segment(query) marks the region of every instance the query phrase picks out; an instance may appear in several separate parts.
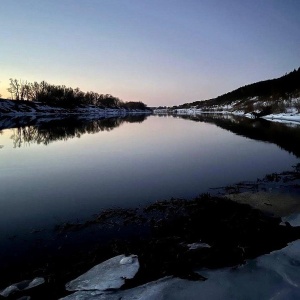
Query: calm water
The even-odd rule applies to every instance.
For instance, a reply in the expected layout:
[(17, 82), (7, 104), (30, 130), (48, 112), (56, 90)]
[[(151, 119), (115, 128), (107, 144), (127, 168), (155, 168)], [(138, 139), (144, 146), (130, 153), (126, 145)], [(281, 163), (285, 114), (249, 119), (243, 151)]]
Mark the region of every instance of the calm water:
[(44, 228), (69, 220), (84, 219), (104, 208), (113, 207), (133, 207), (157, 200), (178, 197), (191, 198), (214, 187), (223, 186), (245, 180), (254, 180), (268, 173), (286, 170), (298, 162), (299, 150), (299, 128), (287, 127), (281, 124), (259, 123), (247, 120), (241, 133), (240, 119), (196, 118), (189, 120), (179, 118), (150, 116), (144, 120), (131, 118), (124, 120), (117, 119), (94, 121), (80, 121), (70, 120), (57, 122), (39, 123), (33, 127), (3, 129), (0, 138), (0, 199), (0, 237), (5, 238), (25, 232), (29, 232), (33, 228)]

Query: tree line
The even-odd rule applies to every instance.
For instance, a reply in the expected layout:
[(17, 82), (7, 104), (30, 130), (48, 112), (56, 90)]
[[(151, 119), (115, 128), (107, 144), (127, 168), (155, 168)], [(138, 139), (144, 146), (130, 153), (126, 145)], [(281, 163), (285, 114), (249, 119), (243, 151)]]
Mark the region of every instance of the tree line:
[(10, 81), (8, 91), (11, 95), (11, 100), (26, 101), (32, 101), (39, 102), (54, 106), (67, 107), (74, 107), (92, 105), (102, 108), (116, 108), (135, 109), (144, 110), (148, 107), (142, 102), (124, 102), (118, 98), (108, 94), (100, 94), (92, 91), (84, 92), (77, 88), (66, 87), (65, 85), (56, 85), (50, 84), (45, 81), (31, 83), (26, 81), (10, 78)]

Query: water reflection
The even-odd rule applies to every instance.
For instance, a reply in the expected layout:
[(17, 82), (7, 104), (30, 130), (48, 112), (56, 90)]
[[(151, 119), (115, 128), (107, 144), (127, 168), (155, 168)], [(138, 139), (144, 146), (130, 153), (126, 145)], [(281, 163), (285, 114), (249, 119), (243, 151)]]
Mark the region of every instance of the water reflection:
[(300, 157), (300, 125), (295, 125), (272, 122), (261, 119), (251, 119), (239, 116), (215, 114), (200, 114), (202, 115), (186, 116), (180, 116), (180, 118), (186, 119), (198, 122), (211, 123), (216, 125), (221, 128), (232, 132), (238, 135), (256, 140), (268, 142), (278, 145), (281, 148), (299, 157)]
[[(61, 140), (65, 141), (72, 138), (79, 138), (84, 134), (94, 134), (103, 131), (110, 131), (118, 127), (124, 122), (135, 123), (135, 122), (142, 123), (147, 117), (147, 115), (132, 115), (126, 117), (94, 119), (92, 120), (85, 118), (73, 116), (61, 119), (35, 119), (34, 122), (24, 118), (14, 119), (14, 123), (17, 128), (14, 128), (11, 138), (13, 142), (13, 147), (17, 148), (34, 143), (47, 145), (52, 142)], [(30, 126), (20, 126), (21, 124), (25, 124), (29, 121)], [(5, 122), (1, 123), (5, 125)]]

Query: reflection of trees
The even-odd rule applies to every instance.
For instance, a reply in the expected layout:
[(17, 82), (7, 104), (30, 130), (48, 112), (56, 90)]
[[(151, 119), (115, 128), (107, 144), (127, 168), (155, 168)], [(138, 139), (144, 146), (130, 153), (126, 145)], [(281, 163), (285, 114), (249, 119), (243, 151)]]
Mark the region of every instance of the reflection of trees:
[(82, 118), (70, 117), (59, 120), (51, 120), (37, 125), (17, 127), (13, 129), (13, 133), (11, 137), (15, 148), (20, 147), (26, 144), (34, 143), (47, 145), (52, 142), (61, 140), (65, 141), (71, 138), (80, 138), (84, 134), (93, 134), (102, 131), (110, 131), (118, 127), (125, 122), (141, 122), (145, 120), (147, 116), (145, 115), (139, 115), (137, 116), (130, 116), (114, 118), (110, 118), (91, 120), (87, 120)]
[(280, 123), (267, 121), (262, 119), (251, 119), (243, 117), (230, 115), (211, 114), (203, 115), (189, 116), (182, 116), (182, 118), (187, 119), (194, 120), (192, 121), (211, 123), (239, 135), (253, 139), (273, 143), (277, 145), (281, 148), (299, 157), (300, 157), (300, 126), (288, 126), (284, 124)]
[[(0, 149), (4, 148), (4, 145), (0, 145)], [(2, 129), (1, 131), (0, 129), (0, 135), (4, 134), (3, 133)]]

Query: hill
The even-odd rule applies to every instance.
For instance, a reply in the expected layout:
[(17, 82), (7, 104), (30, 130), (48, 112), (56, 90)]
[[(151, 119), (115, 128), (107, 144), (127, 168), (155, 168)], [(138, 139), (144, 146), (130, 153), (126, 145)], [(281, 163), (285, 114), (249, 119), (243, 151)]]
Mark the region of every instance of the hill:
[(235, 90), (212, 99), (201, 101), (196, 101), (191, 103), (187, 103), (171, 108), (174, 110), (190, 109), (199, 110), (202, 112), (209, 111), (222, 111), (246, 113), (261, 113), (266, 110), (266, 114), (298, 112), (300, 111), (300, 68), (291, 72), (279, 78), (262, 81), (247, 85), (246, 85)]

